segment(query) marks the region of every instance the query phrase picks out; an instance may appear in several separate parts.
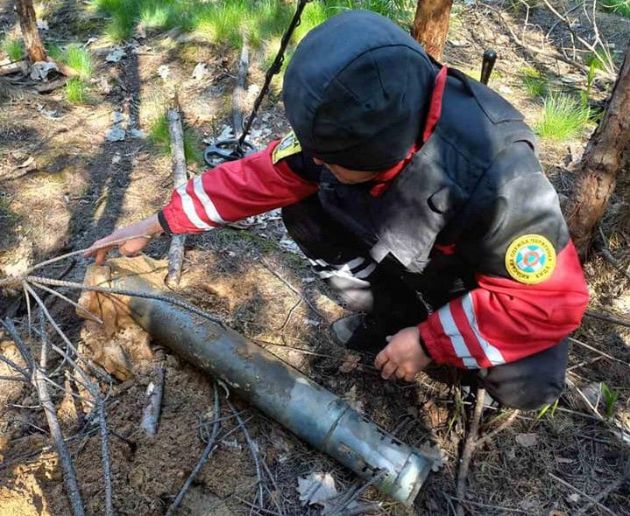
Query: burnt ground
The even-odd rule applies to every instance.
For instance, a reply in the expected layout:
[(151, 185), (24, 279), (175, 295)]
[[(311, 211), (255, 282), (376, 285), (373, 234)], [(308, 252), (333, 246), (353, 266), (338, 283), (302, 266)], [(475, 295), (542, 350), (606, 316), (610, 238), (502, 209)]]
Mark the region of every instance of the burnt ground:
[[(68, 105), (60, 91), (38, 96), (21, 87), (0, 90), (0, 277), (17, 273), (45, 259), (85, 247), (114, 229), (155, 212), (168, 200), (172, 181), (169, 158), (144, 138), (108, 143), (104, 135), (113, 125), (113, 112), (122, 112), (124, 127), (145, 129), (176, 84), (186, 123), (202, 148), (201, 139), (219, 134), (227, 120), (236, 67), (235, 52), (169, 34), (156, 34), (126, 47), (127, 57), (116, 65), (104, 62), (108, 48), (98, 40), (93, 49), (97, 68), (88, 106)], [(228, 324), (295, 366), (411, 445), (437, 444), (444, 452), (444, 466), (430, 477), (412, 509), (406, 509), (369, 489), (364, 498), (381, 502), (381, 514), (452, 514), (455, 506), (455, 482), (470, 404), (453, 389), (424, 374), (412, 385), (382, 382), (367, 359), (357, 366), (330, 340), (327, 325), (343, 312), (297, 254), (287, 251), (286, 234), (276, 213), (249, 222), (244, 229), (228, 228), (188, 238), (184, 280), (185, 294), (198, 305), (225, 318)], [(590, 501), (616, 482), (617, 488), (601, 497), (601, 504), (616, 514), (630, 514), (629, 484), (620, 483), (629, 459), (628, 449), (615, 434), (615, 424), (630, 428), (630, 333), (624, 327), (588, 318), (573, 337), (608, 356), (573, 342), (571, 349), (569, 381), (584, 391), (601, 381), (618, 396), (608, 421), (599, 421), (574, 389), (567, 389), (555, 410), (519, 414), (512, 425), (476, 450), (469, 478), (467, 510), (472, 514), (573, 514), (584, 508), (587, 514), (603, 514), (604, 509)], [(212, 380), (167, 351), (153, 345), (151, 361), (135, 365), (130, 379), (116, 380), (108, 391), (107, 409), (110, 429), (126, 439), (111, 437), (114, 503), (119, 514), (163, 514), (205, 448), (200, 432), (212, 411)], [(69, 514), (60, 467), (51, 447), (42, 410), (32, 390), (21, 383), (3, 382), (0, 388), (0, 515)], [(533, 123), (540, 114), (540, 102), (523, 90), (519, 68), (535, 64), (554, 81), (583, 89), (585, 76), (569, 66), (522, 49), (504, 25), (521, 35), (525, 13), (516, 9), (501, 23), (492, 10), (459, 7), (454, 13), (445, 60), (451, 65), (475, 74), (483, 48), (495, 47), (501, 55), (491, 85), (516, 104)], [(301, 508), (296, 490), (298, 477), (316, 471), (332, 472), (340, 491), (355, 481), (352, 474), (307, 446), (251, 406), (235, 401), (277, 485), (268, 485), (266, 510), (276, 511), (275, 500), (290, 514), (319, 513), (318, 508)], [(224, 438), (185, 498), (180, 514), (242, 514), (250, 511), (256, 483), (254, 464), (243, 436), (238, 431)], [(628, 183), (622, 178), (601, 228), (603, 233), (585, 267), (592, 294), (591, 309), (623, 316), (630, 312), (628, 281)], [(91, 515), (104, 513), (99, 440), (86, 407), (57, 391), (58, 414), (74, 458), (86, 508)], [(541, 162), (561, 193), (568, 194), (587, 131), (568, 143), (541, 142)], [(166, 389), (158, 436), (150, 440), (138, 429), (147, 386), (154, 378), (157, 363), (166, 369)], [(52, 313), (87, 356), (95, 357), (94, 341), (71, 307), (49, 298)], [(276, 89), (264, 104), (262, 118), (254, 125), (258, 143), (280, 136), (287, 130)], [(50, 20), (49, 38), (86, 41), (94, 33), (77, 31), (76, 11), (69, 8)], [(629, 21), (601, 13), (600, 30), (622, 50), (630, 32)], [(69, 270), (66, 262), (42, 270), (45, 275), (81, 282), (89, 261), (78, 257)], [(24, 328), (27, 309), (15, 293), (6, 293), (0, 309)], [(552, 26), (555, 20), (534, 9), (527, 28), (533, 41)], [(510, 413), (488, 409), (483, 413), (482, 434), (496, 428)], [(190, 79), (197, 62), (206, 62), (211, 73), (203, 82)], [(17, 349), (4, 333), (0, 337), (3, 355), (17, 361)], [(159, 238), (147, 249), (150, 256), (163, 257), (169, 243)], [(0, 16), (2, 27), (14, 23), (12, 9), (4, 2)], [(595, 98), (604, 98), (611, 84), (598, 80)], [(261, 85), (262, 71), (255, 63), (249, 83)], [(551, 45), (564, 45), (561, 28), (556, 27)], [(171, 74), (166, 82), (157, 75), (160, 65), (168, 65)], [(35, 169), (17, 167), (32, 156)], [(54, 379), (69, 386), (73, 380), (62, 375)], [(224, 431), (235, 429), (234, 420), (225, 420)], [(190, 163), (193, 173), (203, 170), (200, 164)], [(1, 363), (0, 375), (10, 374)]]

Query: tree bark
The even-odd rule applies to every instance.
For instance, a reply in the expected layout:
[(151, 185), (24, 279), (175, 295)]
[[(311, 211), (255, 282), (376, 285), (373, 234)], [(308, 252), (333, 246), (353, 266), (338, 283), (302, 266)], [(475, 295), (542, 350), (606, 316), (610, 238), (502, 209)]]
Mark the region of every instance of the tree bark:
[(437, 60), (441, 61), (444, 48), (447, 37), (449, 24), (449, 19), (453, 0), (418, 0), (412, 35), (425, 49), (427, 53)]
[(617, 176), (621, 173), (627, 172), (630, 165), (630, 107), (630, 45), (629, 45), (606, 111), (597, 129), (589, 141), (583, 157), (574, 189), (566, 209), (567, 219), (570, 233), (581, 257), (585, 257), (590, 246), (594, 230), (604, 214), (610, 197), (614, 190)]
[(35, 13), (32, 0), (16, 0), (16, 8), (26, 51), (31, 62), (39, 62), (47, 60), (47, 54), (43, 45), (37, 26)]
[[(174, 182), (174, 187), (177, 188), (187, 182), (187, 171), (184, 144), (184, 134), (178, 99), (175, 97), (174, 105), (167, 113), (169, 132), (171, 143), (172, 167)], [(168, 255), (168, 272), (166, 280), (166, 285), (176, 287), (180, 281), (184, 257), (185, 235), (173, 235)]]

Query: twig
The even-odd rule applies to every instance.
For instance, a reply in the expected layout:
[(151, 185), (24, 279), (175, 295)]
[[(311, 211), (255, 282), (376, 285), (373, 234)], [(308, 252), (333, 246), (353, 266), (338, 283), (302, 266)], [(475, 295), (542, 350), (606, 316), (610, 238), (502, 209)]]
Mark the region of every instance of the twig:
[(455, 497), (445, 495), (451, 500), (458, 502), (458, 504), (470, 505), (485, 508), (503, 511), (504, 512), (511, 512), (523, 514), (531, 514), (531, 512), (519, 509), (507, 507), (488, 504), (477, 502), (470, 500), (465, 500)]
[(484, 404), (486, 392), (484, 388), (478, 386), (476, 394), (476, 402), (472, 422), (467, 436), (462, 454), (458, 475), (456, 492), (458, 500), (457, 515), (464, 516), (464, 507), (462, 503), (465, 499), (467, 478), (471, 460), (475, 447), (479, 426)]
[(36, 283), (34, 285), (43, 290), (65, 301), (73, 306), (81, 313), (87, 318), (101, 325), (103, 324), (103, 321), (95, 315), (90, 312), (76, 302), (64, 295), (46, 286)]
[(30, 383), (30, 372), (20, 366), (10, 359), (0, 354), (0, 361), (1, 361), (8, 365), (9, 367), (23, 375), (23, 377), (27, 379)]
[(181, 307), (193, 313), (220, 325), (222, 328), (226, 328), (224, 322), (218, 318), (213, 316), (189, 303), (176, 298), (163, 295), (148, 294), (131, 290), (105, 287), (91, 286), (79, 283), (38, 276), (26, 276), (25, 280), (33, 283), (56, 286), (80, 290), (142, 298), (147, 299), (153, 299), (166, 302), (175, 306)]
[(47, 358), (48, 344), (43, 330), (44, 318), (40, 310), (40, 323), (42, 327), (42, 337), (39, 367), (34, 369), (33, 378), (33, 383), (36, 388), (41, 405), (43, 406), (51, 437), (54, 441), (64, 474), (63, 478), (74, 516), (83, 516), (85, 513), (76, 476), (76, 472), (69, 451), (67, 447), (57, 418), (55, 408), (52, 402), (48, 391), (47, 384), (44, 380), (47, 366)]
[(254, 462), (257, 476), (258, 494), (254, 501), (260, 500), (261, 507), (264, 505), (264, 496), (263, 489), (261, 468), (256, 446), (251, 437), (242, 419), (229, 399), (230, 398), (226, 398), (226, 401), (229, 407), (234, 414), (242, 431), (247, 443)]
[(30, 351), (20, 336), (15, 327), (11, 319), (8, 318), (4, 320), (0, 320), (0, 322), (14, 342), (19, 351), (23, 358), (26, 363), (29, 372), (32, 372), (34, 366), (34, 362)]
[(630, 327), (630, 321), (628, 321), (610, 316), (610, 315), (600, 313), (589, 309), (590, 310), (586, 310), (585, 315), (592, 318), (608, 322), (626, 327)]
[(321, 313), (306, 296), (305, 296), (296, 288), (277, 272), (265, 259), (261, 257), (261, 262), (265, 267), (271, 273), (282, 282), (293, 292), (301, 298), (318, 317), (323, 320), (325, 319)]
[(254, 504), (243, 499), (235, 495), (235, 499), (251, 508), (264, 514), (267, 514), (277, 516), (281, 516), (281, 514), (277, 512), (269, 510)]
[(245, 106), (244, 104), (246, 92), (246, 84), (249, 66), (249, 50), (247, 36), (248, 35), (244, 34), (241, 52), (239, 62), (238, 73), (235, 87), (232, 98), (232, 122), (234, 134), (237, 139), (243, 131), (243, 126)]
[(567, 487), (571, 489), (591, 502), (596, 505), (600, 509), (607, 513), (613, 515), (611, 516), (616, 516), (616, 513), (615, 513), (600, 503), (599, 501), (580, 490), (566, 481), (560, 478), (549, 472), (548, 475), (553, 479)]
[(610, 484), (604, 489), (590, 500), (589, 499), (589, 503), (584, 506), (574, 513), (574, 516), (581, 516), (591, 509), (593, 505), (601, 503), (602, 500), (606, 499), (609, 495), (615, 491), (620, 487), (629, 479), (630, 473), (626, 466), (626, 470), (622, 477)]
[(141, 426), (144, 431), (151, 437), (156, 436), (161, 408), (165, 378), (165, 369), (162, 367), (157, 367), (157, 378), (156, 383), (151, 382), (147, 389), (148, 402), (144, 408)]
[(322, 512), (322, 515), (331, 516), (338, 516), (347, 515), (349, 512), (349, 506), (354, 502), (371, 486), (378, 482), (387, 474), (386, 469), (373, 475), (368, 481), (360, 483), (352, 488), (346, 493), (342, 494), (339, 498), (338, 504), (329, 509)]
[(630, 364), (612, 356), (598, 349), (572, 337), (569, 337), (568, 340), (583, 347), (592, 351), (604, 357), (630, 367)]
[[(266, 473), (270, 480), (275, 491), (275, 493), (280, 494), (281, 492), (277, 484), (275, 479), (270, 470), (264, 458), (262, 458), (261, 462)], [(285, 514), (284, 503), (281, 508), (276, 496), (271, 495), (272, 500), (276, 506), (280, 515), (284, 516)]]
[(504, 430), (510, 426), (515, 420), (518, 416), (520, 412), (519, 410), (514, 410), (505, 421), (500, 424), (497, 428), (486, 434), (482, 437), (478, 439), (474, 445), (476, 449), (483, 444), (493, 439), (496, 435)]
[[(85, 387), (94, 400), (97, 410), (99, 421), (99, 427), (101, 435), (101, 455), (103, 471), (103, 475), (105, 483), (105, 514), (108, 516), (113, 516), (114, 512), (113, 509), (111, 479), (111, 468), (109, 460), (109, 447), (106, 415), (103, 401), (97, 386), (96, 387), (83, 370), (75, 364), (75, 370), (81, 374), (85, 381)], [(41, 311), (57, 333), (71, 350), (79, 357), (78, 353), (74, 346), (52, 317), (44, 303), (34, 290), (24, 281), (23, 283), (28, 293), (32, 295), (35, 300), (40, 307)]]
[[(490, 5), (484, 3), (480, 3), (481, 6), (497, 14), (504, 27), (509, 31), (515, 43), (527, 50), (539, 56), (543, 56), (556, 59), (571, 65), (581, 70), (587, 74), (589, 70), (588, 67), (564, 56), (559, 52), (533, 46), (522, 41), (513, 31), (508, 21), (506, 21), (502, 12), (498, 9)], [(616, 75), (604, 70), (600, 70), (601, 75), (610, 81), (616, 81)]]
[(216, 441), (220, 428), (220, 399), (218, 386), (215, 381), (214, 388), (214, 421), (212, 434), (197, 464), (183, 485), (175, 499), (170, 506), (165, 516), (171, 516), (176, 511), (196, 476), (205, 464), (213, 452), (216, 448)]
[(29, 383), (31, 382), (27, 378), (19, 376), (10, 376), (0, 375), (0, 381), (15, 381)]
[(97, 409), (101, 439), (101, 457), (103, 472), (103, 476), (105, 484), (105, 514), (108, 516), (114, 516), (112, 489), (112, 484), (111, 467), (109, 457), (109, 445), (108, 432), (105, 408), (102, 398), (99, 395), (96, 399)]
[[(168, 127), (171, 142), (172, 170), (174, 181), (174, 187), (177, 188), (186, 183), (187, 179), (186, 161), (184, 149), (184, 135), (179, 106), (175, 96), (174, 105), (167, 113)], [(184, 255), (185, 235), (175, 235), (172, 238), (168, 254), (168, 273), (166, 279), (166, 286), (178, 286), (180, 279), (182, 270)]]

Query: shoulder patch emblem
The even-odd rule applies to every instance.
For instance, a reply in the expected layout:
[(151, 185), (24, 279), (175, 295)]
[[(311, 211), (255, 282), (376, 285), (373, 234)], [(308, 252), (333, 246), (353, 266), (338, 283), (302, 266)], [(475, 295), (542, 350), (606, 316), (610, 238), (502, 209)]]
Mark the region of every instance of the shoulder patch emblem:
[(543, 282), (551, 276), (556, 266), (556, 252), (554, 247), (548, 239), (541, 235), (532, 234), (517, 237), (508, 247), (505, 258), (505, 266), (509, 275), (515, 280), (525, 284), (537, 284)]
[(290, 132), (285, 136), (275, 148), (272, 154), (272, 160), (273, 164), (277, 164), (281, 160), (285, 158), (298, 153), (301, 152), (301, 147), (294, 132)]

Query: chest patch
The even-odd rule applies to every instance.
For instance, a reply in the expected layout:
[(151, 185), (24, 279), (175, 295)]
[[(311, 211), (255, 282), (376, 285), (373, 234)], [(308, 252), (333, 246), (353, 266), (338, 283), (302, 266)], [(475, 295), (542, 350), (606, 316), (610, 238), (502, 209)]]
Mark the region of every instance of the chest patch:
[(301, 152), (301, 147), (294, 133), (290, 132), (285, 136), (275, 148), (272, 154), (272, 160), (273, 164), (277, 164), (281, 160), (295, 154)]
[(505, 266), (509, 275), (515, 280), (525, 284), (538, 284), (548, 279), (552, 274), (556, 266), (556, 253), (555, 249), (549, 240), (541, 235), (531, 234), (516, 238), (510, 245), (507, 250), (505, 258)]

